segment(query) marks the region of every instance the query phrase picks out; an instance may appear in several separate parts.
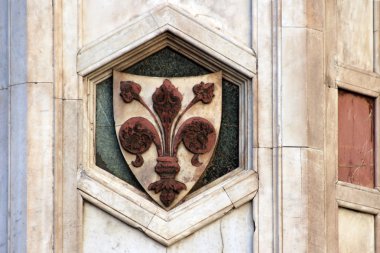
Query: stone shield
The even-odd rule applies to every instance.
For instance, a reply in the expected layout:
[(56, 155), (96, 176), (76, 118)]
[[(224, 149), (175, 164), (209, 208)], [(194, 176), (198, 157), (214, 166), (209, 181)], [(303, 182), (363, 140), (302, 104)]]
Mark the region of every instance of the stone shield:
[(173, 78), (140, 76), (114, 71), (113, 76), (113, 104), (116, 134), (124, 157), (133, 173), (139, 182), (152, 199), (167, 210), (177, 205), (189, 192), (203, 174), (212, 158), (218, 139), (221, 121), (222, 107), (222, 72), (199, 76)]

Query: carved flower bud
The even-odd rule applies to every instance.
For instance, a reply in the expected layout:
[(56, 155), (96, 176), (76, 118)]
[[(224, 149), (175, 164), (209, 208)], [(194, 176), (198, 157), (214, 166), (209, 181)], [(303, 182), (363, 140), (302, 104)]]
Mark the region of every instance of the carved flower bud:
[(120, 84), (120, 95), (122, 98), (124, 102), (129, 103), (133, 101), (134, 100), (139, 100), (140, 98), (139, 93), (140, 95), (141, 90), (141, 86), (138, 84), (132, 81), (121, 81)]
[(172, 84), (170, 80), (165, 79), (162, 85), (158, 88), (157, 88), (152, 97), (153, 103), (153, 107), (155, 111), (158, 115), (163, 125), (168, 124), (170, 125), (179, 112), (181, 108), (181, 104), (183, 97), (176, 87)]
[(207, 83), (201, 82), (193, 87), (193, 91), (196, 96), (197, 101), (201, 101), (205, 104), (209, 104), (212, 100), (214, 96), (214, 83)]

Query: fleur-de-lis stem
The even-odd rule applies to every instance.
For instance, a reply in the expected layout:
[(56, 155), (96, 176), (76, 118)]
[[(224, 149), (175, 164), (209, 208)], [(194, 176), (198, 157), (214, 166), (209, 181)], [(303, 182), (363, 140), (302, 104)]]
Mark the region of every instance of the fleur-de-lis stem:
[(158, 88), (157, 88), (152, 97), (153, 103), (153, 108), (159, 117), (162, 125), (163, 131), (163, 141), (165, 144), (164, 151), (164, 155), (169, 156), (171, 155), (170, 138), (170, 134), (175, 117), (177, 116), (181, 108), (182, 99), (183, 99), (182, 95), (174, 85), (167, 79), (165, 79), (162, 85)]
[[(159, 129), (160, 137), (153, 126), (147, 119), (140, 117), (129, 118), (121, 127), (119, 133), (120, 142), (123, 148), (128, 152), (136, 155), (136, 160), (131, 163), (134, 167), (140, 167), (144, 161), (141, 154), (148, 150), (152, 142), (156, 145), (158, 157), (155, 172), (160, 175), (160, 180), (150, 184), (147, 189), (160, 194), (160, 200), (167, 207), (171, 205), (178, 193), (186, 188), (185, 184), (174, 179), (180, 170), (177, 157), (178, 145), (183, 142), (187, 150), (194, 154), (191, 163), (197, 167), (202, 164), (199, 160), (199, 155), (210, 151), (215, 144), (216, 140), (216, 131), (210, 122), (203, 118), (197, 117), (193, 117), (185, 121), (176, 132), (177, 126), (183, 116), (192, 106), (201, 101), (204, 104), (210, 104), (214, 96), (214, 84), (201, 82), (193, 87), (194, 97), (191, 101), (178, 117), (177, 116), (181, 109), (183, 96), (173, 84), (166, 78), (162, 85), (158, 87), (152, 96), (154, 113), (147, 105), (140, 96), (141, 86), (133, 81), (124, 81), (120, 82), (120, 95), (125, 103), (130, 103), (134, 100), (138, 101), (150, 113)], [(159, 116), (160, 124), (157, 118), (156, 114)]]

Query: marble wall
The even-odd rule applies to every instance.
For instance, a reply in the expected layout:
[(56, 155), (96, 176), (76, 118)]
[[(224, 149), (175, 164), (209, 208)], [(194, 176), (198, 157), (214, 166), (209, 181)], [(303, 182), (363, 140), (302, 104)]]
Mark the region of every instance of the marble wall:
[[(380, 239), (380, 205), (379, 184), (370, 190), (337, 182), (337, 104), (338, 89), (345, 89), (375, 98), (376, 107), (380, 106), (379, 0), (290, 0), (191, 1), (185, 0), (104, 1), (98, 0), (66, 1), (0, 0), (0, 252), (177, 252), (197, 251), (216, 252), (329, 252), (347, 252), (358, 247), (368, 252), (380, 251), (374, 242)], [(116, 45), (114, 55), (121, 57), (139, 44), (142, 35), (146, 35), (146, 42), (159, 34), (165, 25), (158, 22), (167, 22), (167, 26), (198, 47), (206, 45), (203, 49), (234, 71), (243, 73), (244, 78), (249, 76), (253, 89), (243, 97), (253, 101), (249, 129), (253, 129), (254, 138), (247, 140), (253, 147), (251, 152), (252, 168), (259, 175), (259, 191), (253, 200), (223, 216), (178, 242), (166, 247), (149, 238), (142, 232), (83, 200), (83, 192), (78, 190), (78, 173), (95, 165), (91, 155), (93, 123), (91, 107), (91, 85), (87, 82), (91, 72), (110, 62), (105, 49)], [(81, 61), (81, 56), (102, 42), (103, 50)], [(141, 22), (149, 13), (169, 5), (172, 11), (163, 10), (149, 17), (149, 21)], [(108, 38), (116, 29), (120, 38), (132, 41), (113, 41)], [(122, 34), (129, 27), (133, 27), (134, 34)], [(95, 77), (101, 80), (106, 74)], [(243, 59), (243, 64), (233, 64)], [(258, 227), (254, 233), (254, 221)], [(105, 186), (111, 181), (103, 180)]]

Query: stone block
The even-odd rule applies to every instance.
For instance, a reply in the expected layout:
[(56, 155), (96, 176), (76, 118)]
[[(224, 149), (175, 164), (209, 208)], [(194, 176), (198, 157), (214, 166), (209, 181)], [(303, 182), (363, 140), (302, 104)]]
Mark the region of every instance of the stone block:
[(285, 27), (306, 27), (307, 21), (307, 13), (306, 8), (307, 8), (306, 4), (307, 0), (290, 0), (286, 1), (282, 1), (282, 25)]
[(298, 252), (307, 252), (307, 240), (308, 236), (307, 221), (307, 181), (306, 172), (302, 166), (301, 153), (301, 148), (282, 148), (282, 180), (281, 178), (282, 185), (282, 210), (283, 218), (282, 222), (283, 232), (283, 253), (292, 253), (296, 248)]
[(301, 149), (301, 158), (303, 178), (302, 184), (305, 197), (305, 203), (307, 206), (307, 216), (308, 248), (308, 252), (323, 253), (326, 242), (325, 227), (325, 202), (324, 193), (325, 181), (324, 160), (323, 151), (307, 148), (309, 149)]
[(168, 0), (169, 3), (190, 13), (194, 18), (207, 27), (212, 27), (235, 39), (240, 41), (250, 48), (251, 44), (251, 34), (253, 27), (251, 27), (252, 24), (251, 1), (247, 0), (241, 0), (238, 4), (233, 0), (225, 0), (221, 1), (216, 0), (199, 2), (197, 1), (175, 0)]
[(374, 28), (373, 21), (373, 0), (339, 0), (337, 3), (338, 18), (337, 23), (341, 25), (337, 25), (337, 49), (339, 62), (364, 70), (371, 71), (373, 70), (373, 54), (374, 56), (373, 48), (373, 34)]
[(27, 171), (27, 219), (28, 223), (27, 232), (28, 251), (33, 252), (47, 252), (52, 251), (53, 245), (52, 236), (53, 232), (54, 206), (54, 191), (52, 191), (54, 183), (53, 162), (54, 119), (53, 94), (53, 83), (33, 83), (19, 86), (26, 86), (27, 92), (27, 105), (28, 103), (27, 115), (23, 115), (27, 118), (26, 138), (23, 145), (26, 145), (27, 151), (27, 163), (25, 168)]
[(258, 211), (259, 215), (257, 216), (255, 221), (257, 225), (257, 231), (259, 239), (260, 244), (258, 245), (259, 249), (259, 252), (273, 252), (273, 247), (272, 243), (273, 237), (274, 216), (272, 211), (274, 207), (273, 194), (274, 196), (273, 179), (273, 174), (275, 169), (273, 166), (273, 149), (269, 148), (258, 148), (258, 171), (260, 180), (259, 181), (259, 187), (258, 196), (255, 198), (258, 202)]
[(321, 31), (324, 29), (324, 21), (325, 9), (324, 0), (305, 0), (307, 1), (306, 5), (307, 21), (307, 27), (313, 29)]
[(9, 129), (8, 122), (9, 109), (8, 102), (8, 89), (2, 89), (0, 92), (0, 151), (1, 149), (0, 156), (1, 165), (0, 170), (0, 232), (0, 252), (7, 252), (8, 242), (8, 185), (9, 168), (8, 165), (8, 133)]
[[(78, 156), (80, 152), (78, 148), (78, 143), (80, 139), (79, 126), (79, 108), (80, 100), (63, 100), (62, 105), (62, 161), (62, 171), (61, 173), (63, 185), (62, 192), (62, 202), (64, 203), (62, 206), (62, 220), (63, 224), (68, 224), (75, 223), (78, 216), (78, 192), (76, 187), (77, 183), (78, 160)], [(73, 226), (64, 226), (63, 241), (67, 241), (72, 243), (63, 244), (63, 248), (64, 252), (73, 252), (76, 250), (77, 234), (77, 227)]]
[(129, 0), (125, 1), (109, 0), (111, 1), (93, 0), (83, 0), (83, 44), (86, 45), (102, 36), (119, 27), (146, 13), (153, 8), (165, 3), (167, 1), (161, 0), (151, 0), (135, 1)]
[(253, 244), (254, 222), (252, 216), (252, 203), (246, 203), (239, 208), (232, 211), (227, 215), (220, 220), (220, 229), (221, 237), (223, 241), (223, 252), (227, 253), (242, 252), (253, 252)]
[[(27, 0), (27, 14), (26, 18), (27, 34), (26, 41), (27, 49), (26, 57), (27, 71), (27, 80), (20, 80), (24, 82), (53, 82), (53, 15), (53, 9), (52, 2), (47, 0)], [(16, 68), (12, 70), (18, 69)]]
[(23, 85), (17, 85), (10, 88), (10, 139), (9, 162), (11, 165), (9, 179), (9, 205), (10, 209), (9, 232), (9, 248), (10, 252), (27, 252), (27, 246), (27, 193), (27, 145), (25, 142), (28, 133), (27, 130), (27, 89), (25, 84)]
[(9, 3), (5, 0), (1, 0), (0, 3), (0, 89), (3, 89), (7, 87), (9, 82), (9, 58), (8, 54), (9, 48), (9, 30), (8, 25), (9, 27), (8, 18), (8, 7)]
[(123, 252), (133, 252), (150, 253), (152, 252), (163, 253), (167, 252), (164, 246), (146, 236), (140, 231), (125, 224), (121, 221), (90, 204), (86, 203), (84, 204), (83, 221), (83, 253), (102, 252), (122, 253)]
[(323, 149), (324, 143), (324, 127), (325, 105), (325, 91), (323, 66), (324, 62), (323, 55), (323, 33), (312, 29), (307, 29), (307, 64), (306, 68), (307, 74), (306, 92), (307, 96), (307, 122), (306, 126), (307, 128), (307, 146), (319, 149)]
[[(85, 34), (88, 30), (94, 31), (94, 30), (98, 31), (98, 35), (100, 35), (99, 31), (99, 27), (94, 26), (92, 29), (85, 29), (88, 27), (82, 27), (82, 31), (78, 31), (80, 26), (78, 23), (79, 19), (78, 17), (80, 10), (76, 1), (63, 1), (60, 13), (62, 17), (61, 30), (62, 28), (61, 46), (61, 55), (56, 56), (61, 58), (62, 66), (62, 73), (60, 77), (63, 86), (60, 90), (65, 99), (75, 99), (79, 98), (79, 90), (80, 82), (77, 73), (77, 61), (76, 57), (80, 46), (80, 40), (79, 33)], [(100, 21), (106, 24), (102, 18), (93, 18), (101, 15), (97, 13), (92, 16), (93, 22)], [(82, 8), (83, 14), (87, 13), (87, 9)], [(104, 9), (99, 8), (99, 11), (104, 11)]]
[(350, 210), (349, 209), (339, 208), (338, 214), (339, 220), (338, 219), (339, 228), (338, 233), (339, 231), (339, 253), (363, 252), (370, 253), (375, 253), (375, 232), (374, 230), (375, 226), (375, 222), (374, 215)]
[(306, 43), (307, 33), (305, 28), (283, 28), (282, 32), (283, 36), (282, 49), (282, 95), (282, 106), (281, 110), (282, 118), (282, 146), (307, 146), (307, 68), (307, 48)]
[(11, 69), (9, 79), (10, 85), (17, 84), (25, 83), (28, 78), (27, 57), (27, 44), (28, 44), (26, 20), (27, 14), (27, 10), (26, 1), (22, 0), (17, 0), (9, 2), (10, 6), (10, 11), (9, 15), (10, 29), (9, 38), (11, 45), (9, 55), (10, 59), (10, 64), (9, 68)]

